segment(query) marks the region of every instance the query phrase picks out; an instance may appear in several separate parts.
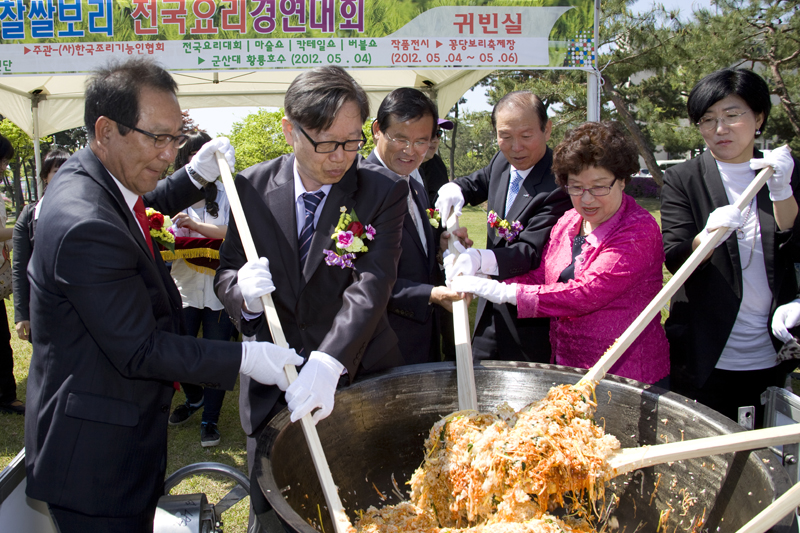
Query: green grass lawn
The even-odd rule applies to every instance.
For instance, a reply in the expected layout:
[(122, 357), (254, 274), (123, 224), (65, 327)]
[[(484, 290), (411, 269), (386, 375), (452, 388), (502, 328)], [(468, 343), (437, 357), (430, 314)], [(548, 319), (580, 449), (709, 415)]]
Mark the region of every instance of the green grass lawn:
[[(183, 425), (169, 428), (168, 457), (168, 474), (186, 465), (201, 462), (217, 462), (227, 464), (246, 473), (245, 435), (239, 422), (238, 409), (238, 381), (236, 389), (226, 394), (219, 423), (221, 442), (218, 447), (204, 448), (200, 447), (200, 412), (196, 414)], [(24, 418), (16, 415), (0, 414), (0, 468), (6, 467), (24, 446)], [(27, 377), (31, 354), (31, 345), (26, 341), (19, 340), (13, 327), (13, 305), (9, 299), (5, 303), (9, 320), (15, 364), (14, 371), (18, 387), (18, 397), (25, 401)], [(206, 493), (210, 502), (216, 502), (229, 491), (233, 484), (206, 476), (197, 476), (184, 482), (173, 490), (172, 494)], [(464, 207), (460, 223), (466, 227), (477, 248), (485, 248), (486, 232), (486, 211), (480, 207)], [(226, 533), (242, 533), (246, 531), (249, 500), (245, 499), (223, 515)], [(660, 221), (659, 200), (646, 199), (638, 201)], [(173, 408), (183, 402), (185, 397), (182, 392), (175, 395)], [(470, 305), (470, 320), (474, 321), (476, 302)]]

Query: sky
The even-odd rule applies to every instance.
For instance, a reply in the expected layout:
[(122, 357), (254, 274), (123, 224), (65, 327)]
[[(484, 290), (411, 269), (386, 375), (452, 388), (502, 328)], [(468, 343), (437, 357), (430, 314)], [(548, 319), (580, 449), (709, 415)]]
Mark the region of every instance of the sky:
[[(216, 108), (190, 109), (189, 114), (199, 127), (206, 130), (212, 137), (230, 133), (234, 123), (240, 121), (249, 114), (256, 112), (258, 107), (230, 107), (228, 108)], [(681, 17), (689, 18), (694, 10), (705, 7), (710, 7), (710, 0), (662, 0), (661, 3), (668, 9), (680, 9)], [(464, 96), (467, 100), (466, 109), (473, 111), (487, 111), (492, 109), (487, 102), (483, 88), (469, 90)], [(654, 4), (656, 0), (638, 0), (632, 7), (632, 11), (646, 11)]]

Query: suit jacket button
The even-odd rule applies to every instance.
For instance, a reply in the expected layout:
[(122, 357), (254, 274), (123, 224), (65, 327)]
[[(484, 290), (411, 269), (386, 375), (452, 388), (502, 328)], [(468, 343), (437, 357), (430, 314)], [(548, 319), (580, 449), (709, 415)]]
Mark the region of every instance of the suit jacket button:
[(168, 413), (170, 408), (170, 406), (166, 404), (165, 404), (161, 406), (161, 412), (164, 413)]
[(302, 323), (300, 325), (299, 323), (299, 328), (302, 332), (303, 331), (306, 329), (306, 324)]

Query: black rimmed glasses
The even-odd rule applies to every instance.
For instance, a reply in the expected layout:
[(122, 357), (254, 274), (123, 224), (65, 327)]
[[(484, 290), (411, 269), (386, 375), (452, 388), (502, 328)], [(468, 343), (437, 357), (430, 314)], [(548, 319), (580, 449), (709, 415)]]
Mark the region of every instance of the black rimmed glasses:
[(156, 134), (131, 126), (124, 124), (111, 118), (118, 124), (149, 137), (153, 139), (155, 148), (162, 149), (166, 148), (168, 145), (172, 144), (176, 149), (180, 149), (188, 142), (189, 138), (187, 135), (180, 134), (182, 135), (175, 136), (168, 134)]
[(342, 142), (334, 141), (326, 141), (318, 142), (311, 138), (307, 132), (298, 124), (296, 124), (297, 127), (314, 147), (316, 153), (334, 153), (341, 145), (343, 150), (349, 152), (355, 152), (361, 149), (367, 140), (362, 130), (362, 138), (359, 140), (347, 140)]
[(613, 186), (599, 186), (588, 188), (584, 188), (576, 186), (565, 186), (564, 188), (568, 194), (568, 195), (578, 197), (583, 196), (584, 192), (589, 192), (591, 196), (597, 197), (609, 195)]
[(727, 113), (720, 117), (715, 118), (713, 117), (703, 117), (696, 123), (697, 127), (702, 131), (707, 133), (716, 130), (720, 121), (727, 126), (732, 126), (739, 123), (744, 119), (741, 117), (749, 111), (744, 111), (739, 113)]

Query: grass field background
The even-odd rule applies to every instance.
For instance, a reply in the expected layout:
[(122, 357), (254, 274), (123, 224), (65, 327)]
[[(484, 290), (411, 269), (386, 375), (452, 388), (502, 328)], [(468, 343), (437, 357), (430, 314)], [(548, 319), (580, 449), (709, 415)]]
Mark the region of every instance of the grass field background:
[[(200, 413), (196, 414), (183, 425), (169, 428), (167, 475), (184, 466), (200, 462), (220, 462), (246, 472), (245, 435), (240, 425), (238, 413), (238, 381), (236, 389), (226, 394), (221, 413), (219, 424), (221, 435), (220, 446), (204, 449), (200, 444)], [(24, 446), (24, 418), (17, 415), (0, 414), (0, 468), (5, 468)], [(31, 355), (31, 347), (28, 342), (19, 340), (15, 332), (13, 322), (13, 303), (9, 300), (5, 300), (14, 353), (14, 371), (18, 388), (18, 397), (25, 402), (28, 369)], [(233, 483), (222, 479), (206, 476), (196, 476), (185, 481), (173, 490), (172, 494), (206, 493), (210, 502), (216, 502), (232, 488)], [(486, 226), (486, 211), (481, 207), (465, 207), (460, 221), (461, 225), (466, 227), (477, 248), (485, 248)], [(225, 533), (246, 533), (249, 499), (246, 498), (223, 515)], [(655, 199), (644, 199), (639, 202), (660, 221), (659, 201)], [(173, 401), (173, 408), (183, 402), (185, 398), (182, 392), (176, 394)], [(474, 321), (475, 305), (473, 301), (470, 316)]]

